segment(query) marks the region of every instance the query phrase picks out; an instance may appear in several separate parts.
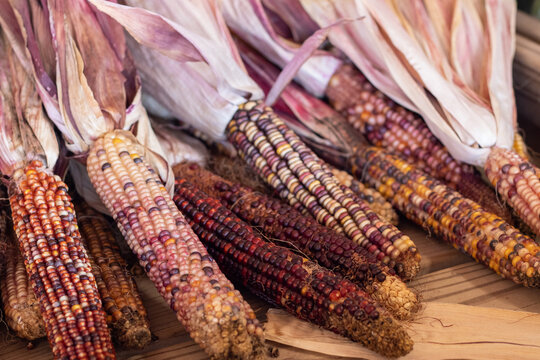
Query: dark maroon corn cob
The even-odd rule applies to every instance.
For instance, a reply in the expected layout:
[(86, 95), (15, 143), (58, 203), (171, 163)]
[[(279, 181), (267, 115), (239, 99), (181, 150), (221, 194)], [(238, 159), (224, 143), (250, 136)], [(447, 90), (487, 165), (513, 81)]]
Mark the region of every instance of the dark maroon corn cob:
[(255, 228), (271, 241), (293, 249), (324, 267), (338, 272), (367, 292), (378, 302), (389, 310), (396, 317), (400, 319), (410, 318), (419, 306), (419, 299), (396, 275), (394, 270), (381, 263), (365, 249), (344, 236), (319, 224), (309, 216), (305, 216), (281, 201), (238, 184), (230, 182), (194, 164), (185, 163), (174, 167), (178, 179), (184, 179), (192, 183), (197, 183), (197, 187), (209, 195), (218, 199), (237, 216)]
[(412, 341), (405, 331), (384, 308), (380, 306), (354, 284), (341, 276), (324, 269), (312, 262), (286, 249), (263, 240), (254, 233), (253, 229), (239, 219), (216, 199), (209, 196), (187, 181), (177, 180), (174, 201), (212, 256), (229, 277), (241, 283), (257, 295), (274, 305), (281, 307), (300, 318), (314, 323), (359, 342), (371, 349), (389, 357), (403, 356), (412, 349)]

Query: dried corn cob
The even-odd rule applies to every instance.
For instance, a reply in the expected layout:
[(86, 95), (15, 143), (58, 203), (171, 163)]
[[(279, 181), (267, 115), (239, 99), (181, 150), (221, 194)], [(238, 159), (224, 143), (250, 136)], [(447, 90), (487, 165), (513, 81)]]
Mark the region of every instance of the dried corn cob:
[(351, 167), (352, 173), (361, 178), (371, 186), (378, 189), (398, 209), (410, 219), (427, 228), (432, 233), (450, 243), (458, 249), (467, 253), (479, 262), (488, 266), (500, 275), (523, 285), (533, 287), (540, 287), (540, 259), (538, 255), (539, 246), (535, 241), (524, 235), (496, 215), (488, 212), (472, 201), (464, 197), (441, 182), (415, 169), (404, 161), (395, 156), (386, 154), (383, 149), (372, 147), (359, 151), (353, 158)]
[[(4, 305), (5, 320), (10, 328), (14, 331), (17, 336), (29, 340), (34, 340), (46, 336), (45, 327), (39, 306), (26, 273), (24, 261), (15, 243), (11, 241), (6, 241), (3, 239), (0, 241), (6, 245), (6, 267), (5, 272), (1, 272), (0, 291), (2, 302)], [(6, 234), (5, 236), (10, 238), (12, 236)]]
[(485, 167), (486, 175), (504, 199), (506, 199), (524, 222), (531, 227), (536, 234), (540, 234), (540, 170), (513, 151), (494, 147), (491, 151)]
[(113, 216), (131, 248), (137, 255), (141, 264), (152, 281), (196, 342), (200, 344), (212, 357), (219, 358), (236, 357), (250, 359), (264, 357), (263, 331), (253, 311), (222, 273), (176, 207), (158, 176), (143, 157), (144, 150), (128, 132), (115, 130), (96, 140), (90, 151), (87, 163), (89, 176), (100, 197)]
[(6, 211), (2, 209), (0, 212), (0, 274), (2, 273), (6, 265), (7, 251), (8, 246), (7, 237), (7, 215)]
[(48, 174), (39, 161), (34, 161), (22, 170), (16, 171), (9, 191), (14, 227), (25, 262), (27, 272), (37, 298), (40, 304), (50, 344), (55, 358), (102, 359), (114, 359), (115, 355), (101, 302), (89, 261), (81, 242), (74, 209), (67, 191), (67, 187), (58, 177)]
[(361, 343), (369, 348), (387, 356), (396, 357), (408, 353), (412, 348), (412, 341), (402, 327), (393, 319), (391, 315), (351, 282), (283, 248), (264, 241), (255, 235), (252, 229), (222, 205), (218, 200), (207, 195), (185, 180), (179, 180), (177, 184), (174, 200), (178, 207), (188, 218), (193, 229), (197, 233), (221, 267), (231, 276), (262, 298), (274, 305), (282, 307), (299, 318), (310, 321)]
[(260, 101), (249, 101), (241, 106), (227, 127), (228, 137), (244, 159), (284, 198), (294, 207), (304, 208), (322, 224), (346, 235), (390, 266), (395, 268), (399, 275), (406, 279), (412, 278), (418, 272), (420, 257), (413, 242), (393, 226), (381, 220), (378, 215), (369, 208), (365, 202), (357, 201), (350, 190), (344, 191), (335, 177), (323, 169), (320, 161), (316, 156), (273, 112)]
[(509, 209), (496, 198), (496, 194), (486, 185), (470, 165), (456, 161), (448, 151), (431, 132), (423, 120), (418, 116), (398, 105), (378, 90), (357, 70), (351, 64), (345, 64), (338, 69), (329, 82), (326, 90), (326, 94), (332, 106), (344, 116), (354, 129), (362, 133), (370, 143), (394, 152), (419, 169), (434, 177), (442, 180), (465, 196), (475, 201), (487, 210), (496, 214), (507, 221), (511, 219)]
[(108, 315), (107, 321), (112, 331), (113, 339), (123, 346), (129, 348), (142, 348), (150, 343), (151, 337), (147, 313), (134, 280), (127, 270), (127, 264), (120, 254), (120, 251), (108, 222), (101, 214), (91, 208), (84, 202), (80, 202), (76, 208), (82, 237), (92, 265), (92, 271), (96, 280), (103, 304), (104, 309)]
[(319, 224), (311, 217), (302, 215), (283, 202), (254, 191), (250, 188), (229, 182), (194, 164), (180, 164), (175, 167), (176, 179), (198, 184), (198, 188), (210, 196), (218, 199), (241, 219), (257, 229), (271, 241), (296, 250), (301, 254), (315, 261), (322, 266), (340, 273), (366, 291), (380, 304), (384, 306), (400, 319), (409, 318), (418, 308), (419, 302), (415, 294), (396, 276), (394, 271), (377, 261), (368, 251), (349, 239)]

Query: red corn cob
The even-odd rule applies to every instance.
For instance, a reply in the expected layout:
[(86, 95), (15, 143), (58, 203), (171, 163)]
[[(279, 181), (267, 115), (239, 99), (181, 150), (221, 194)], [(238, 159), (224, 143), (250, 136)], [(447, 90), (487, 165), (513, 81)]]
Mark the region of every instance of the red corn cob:
[(177, 178), (193, 183), (197, 182), (199, 188), (211, 197), (221, 200), (222, 204), (244, 221), (260, 231), (264, 236), (280, 245), (286, 246), (315, 261), (322, 266), (340, 273), (366, 291), (378, 302), (392, 312), (399, 319), (409, 318), (419, 307), (418, 299), (395, 274), (395, 272), (379, 262), (366, 250), (347, 238), (319, 224), (311, 217), (302, 215), (285, 203), (240, 185), (229, 182), (194, 164), (182, 164), (175, 167)]
[(282, 307), (299, 318), (315, 323), (335, 332), (348, 337), (386, 356), (394, 357), (404, 355), (412, 349), (412, 341), (402, 327), (381, 307), (364, 292), (349, 281), (285, 249), (267, 242), (256, 236), (251, 228), (237, 218), (216, 199), (210, 197), (185, 180), (178, 180), (174, 200), (178, 207), (187, 217), (193, 229), (199, 236), (215, 259), (226, 272), (257, 295), (274, 305)]

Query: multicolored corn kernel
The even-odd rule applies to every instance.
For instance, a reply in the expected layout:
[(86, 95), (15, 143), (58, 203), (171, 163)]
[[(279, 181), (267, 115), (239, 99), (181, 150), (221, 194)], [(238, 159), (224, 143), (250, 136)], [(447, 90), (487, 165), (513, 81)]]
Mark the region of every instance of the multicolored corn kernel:
[(379, 259), (395, 269), (403, 279), (412, 279), (419, 270), (420, 257), (412, 240), (392, 225), (384, 221), (370, 208), (366, 202), (362, 201), (349, 190), (344, 190), (333, 174), (323, 169), (321, 161), (275, 113), (261, 101), (250, 101), (241, 105), (227, 128), (227, 135), (230, 142), (236, 147), (243, 159), (295, 209), (308, 212), (320, 223), (346, 235), (351, 239), (365, 248)]
[(177, 208), (155, 171), (143, 156), (145, 150), (130, 133), (116, 130), (96, 140), (89, 153), (87, 167), (90, 178), (100, 197), (109, 210), (132, 250), (137, 256), (141, 265), (191, 336), (210, 356), (217, 359), (230, 358), (255, 359), (263, 358), (265, 353), (263, 331), (252, 309), (223, 274)]
[(520, 217), (537, 235), (540, 234), (540, 170), (528, 161), (517, 154), (514, 151), (500, 148), (492, 148), (485, 165), (485, 171), (487, 176), (503, 200), (508, 202)]
[(516, 152), (519, 156), (528, 161), (530, 161), (530, 158), (526, 143), (520, 133), (516, 131), (514, 134), (514, 141), (512, 149)]
[(431, 233), (450, 243), (456, 248), (470, 255), (477, 261), (489, 267), (502, 276), (527, 287), (540, 287), (540, 259), (538, 255), (539, 245), (532, 239), (523, 234), (496, 215), (488, 212), (471, 200), (464, 197), (441, 182), (414, 168), (398, 157), (386, 153), (380, 148), (372, 147), (360, 150), (352, 160), (351, 172), (373, 187), (377, 189), (399, 210), (410, 219), (423, 226)]
[(114, 359), (115, 355), (96, 283), (91, 270), (91, 266), (81, 241), (74, 208), (66, 185), (56, 176), (50, 175), (40, 161), (33, 161), (23, 169), (16, 171), (9, 189), (9, 194), (14, 228), (25, 263), (27, 273), (40, 306), (46, 329), (48, 339), (55, 359), (75, 358), (80, 359)]
[(39, 304), (35, 296), (26, 272), (24, 261), (14, 241), (6, 241), (1, 240), (6, 246), (6, 262), (5, 271), (0, 272), (0, 291), (4, 315), (4, 320), (10, 328), (17, 336), (31, 341), (46, 336), (45, 325), (40, 310)]
[(258, 296), (300, 318), (311, 322), (361, 343), (367, 347), (386, 356), (395, 357), (404, 355), (412, 349), (413, 342), (405, 331), (384, 308), (380, 306), (354, 284), (347, 280), (286, 249), (263, 240), (254, 233), (253, 229), (239, 219), (216, 199), (207, 195), (192, 184), (184, 180), (178, 180), (174, 200), (178, 207), (187, 217), (193, 230), (197, 233), (212, 255), (228, 275), (244, 285)]
[(453, 158), (446, 148), (440, 143), (420, 117), (398, 105), (378, 90), (351, 64), (345, 64), (339, 68), (329, 82), (326, 93), (332, 106), (345, 117), (351, 126), (362, 134), (373, 145), (378, 146), (395, 153), (419, 169), (436, 178), (444, 181), (450, 186), (479, 204), (487, 210), (496, 214), (506, 220), (511, 222), (511, 215), (508, 208), (498, 200), (495, 193), (481, 178), (474, 170), (472, 166), (459, 162)]
[(127, 269), (128, 265), (121, 255), (112, 229), (104, 216), (91, 208), (86, 203), (81, 201), (76, 206), (82, 238), (92, 266), (92, 271), (96, 280), (104, 308), (107, 314), (107, 322), (112, 331), (113, 339), (125, 348), (141, 349), (150, 343), (151, 339), (150, 325), (148, 320), (146, 311), (136, 284), (133, 278)]
[(268, 240), (279, 245), (287, 247), (326, 268), (339, 273), (356, 284), (380, 304), (385, 307), (398, 319), (410, 318), (419, 308), (419, 298), (396, 276), (394, 271), (381, 263), (365, 249), (346, 237), (317, 223), (312, 217), (303, 215), (285, 203), (241, 185), (230, 182), (194, 164), (185, 163), (175, 167), (178, 181), (185, 181), (197, 184), (197, 188), (203, 191), (210, 196), (217, 199), (237, 216), (257, 230)]
[(366, 187), (365, 185), (346, 172), (335, 168), (331, 168), (332, 172), (340, 182), (344, 186), (350, 189), (361, 199), (367, 202), (372, 209), (383, 218), (390, 223), (394, 225), (398, 225), (399, 217), (397, 213), (393, 208), (390, 202), (387, 201), (379, 192), (374, 189)]

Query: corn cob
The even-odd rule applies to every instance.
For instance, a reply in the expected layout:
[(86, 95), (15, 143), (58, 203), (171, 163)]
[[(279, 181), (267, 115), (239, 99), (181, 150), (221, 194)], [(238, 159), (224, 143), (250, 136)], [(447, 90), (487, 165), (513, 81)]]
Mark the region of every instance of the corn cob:
[(485, 166), (485, 171), (487, 176), (497, 191), (512, 207), (523, 221), (532, 228), (536, 234), (540, 234), (540, 170), (513, 151), (500, 148), (495, 148), (491, 150)]
[(456, 248), (470, 255), (477, 261), (488, 266), (502, 276), (529, 287), (540, 287), (540, 259), (538, 255), (539, 245), (532, 239), (521, 233), (496, 215), (488, 212), (474, 202), (464, 197), (441, 182), (419, 171), (398, 157), (385, 153), (381, 148), (369, 147), (357, 152), (351, 161), (351, 171), (355, 176), (360, 177), (371, 186), (377, 189), (399, 210), (410, 219), (423, 226), (438, 237), (450, 243)]
[(487, 210), (496, 214), (509, 222), (512, 216), (507, 207), (498, 200), (495, 193), (489, 188), (475, 172), (472, 166), (459, 162), (452, 157), (448, 151), (431, 132), (423, 120), (411, 112), (396, 104), (373, 86), (363, 75), (350, 64), (345, 64), (338, 69), (329, 82), (326, 90), (326, 94), (332, 106), (344, 116), (354, 129), (362, 133), (370, 143), (396, 153), (407, 161), (426, 173), (445, 182), (450, 186), (479, 204)]
[(8, 247), (7, 236), (7, 215), (6, 211), (2, 209), (0, 212), (0, 274), (2, 274), (4, 269), (6, 265), (7, 251)]
[[(0, 290), (2, 302), (4, 307), (5, 320), (10, 328), (14, 331), (17, 336), (29, 340), (34, 340), (46, 336), (45, 327), (37, 300), (33, 292), (31, 283), (28, 279), (25, 268), (24, 261), (15, 243), (1, 239), (0, 242), (6, 245), (6, 267), (5, 271), (1, 272)], [(12, 237), (6, 234), (5, 237)]]
[(185, 180), (178, 180), (174, 200), (178, 207), (187, 217), (193, 230), (197, 233), (215, 259), (228, 274), (253, 292), (273, 305), (282, 307), (295, 316), (314, 323), (359, 342), (371, 349), (387, 356), (396, 357), (408, 353), (412, 348), (412, 341), (404, 330), (391, 316), (386, 310), (370, 299), (369, 295), (347, 280), (286, 249), (264, 241), (255, 235), (250, 227), (237, 218), (216, 199), (207, 195)]
[(260, 358), (264, 356), (263, 331), (253, 311), (222, 273), (176, 207), (158, 176), (143, 157), (144, 151), (130, 133), (114, 130), (97, 139), (91, 148), (87, 162), (89, 176), (100, 197), (111, 213), (133, 252), (137, 254), (140, 264), (192, 337), (198, 343), (214, 358)]
[(151, 335), (146, 311), (134, 280), (127, 270), (127, 264), (121, 256), (120, 251), (108, 222), (101, 214), (90, 208), (85, 202), (80, 202), (76, 208), (78, 214), (82, 238), (92, 266), (92, 271), (96, 280), (104, 308), (107, 314), (107, 321), (112, 331), (113, 339), (126, 348), (142, 348), (150, 343)]
[(180, 164), (175, 167), (177, 181), (182, 180), (192, 183), (197, 183), (197, 187), (208, 195), (221, 201), (223, 205), (233, 212), (241, 219), (258, 230), (271, 241), (291, 248), (322, 266), (340, 273), (370, 294), (372, 298), (392, 312), (394, 316), (400, 319), (409, 318), (418, 308), (419, 302), (415, 294), (396, 276), (394, 271), (379, 262), (363, 248), (349, 239), (319, 224), (311, 217), (302, 215), (283, 202), (252, 190), (247, 187), (232, 183), (194, 164)]
[(420, 257), (413, 242), (393, 226), (383, 221), (362, 201), (356, 201), (351, 190), (344, 192), (336, 178), (322, 169), (320, 160), (301, 141), (273, 112), (260, 101), (249, 101), (242, 105), (228, 125), (227, 132), (229, 140), (237, 149), (242, 157), (284, 198), (288, 200), (291, 206), (305, 208), (320, 223), (339, 232), (343, 232), (354, 241), (367, 249), (380, 260), (395, 268), (398, 274), (405, 279), (411, 279), (418, 272)]
[(111, 359), (115, 357), (108, 328), (96, 285), (86, 253), (81, 242), (74, 209), (67, 191), (67, 186), (56, 176), (49, 175), (39, 161), (33, 161), (22, 170), (16, 171), (10, 189), (10, 200), (14, 227), (25, 261), (26, 269), (44, 319), (48, 338), (55, 358), (60, 359), (74, 358), (81, 359)]

